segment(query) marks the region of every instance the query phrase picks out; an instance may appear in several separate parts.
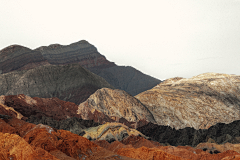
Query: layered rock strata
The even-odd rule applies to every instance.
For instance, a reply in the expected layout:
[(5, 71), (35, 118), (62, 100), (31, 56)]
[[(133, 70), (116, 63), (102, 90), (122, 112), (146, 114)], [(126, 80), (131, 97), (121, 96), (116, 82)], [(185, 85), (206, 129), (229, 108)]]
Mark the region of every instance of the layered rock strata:
[(152, 113), (156, 121), (160, 125), (166, 125), (179, 129), (187, 127), (192, 127), (196, 129), (206, 129), (213, 125), (221, 122), (224, 123), (229, 123), (235, 120), (239, 120), (240, 118), (240, 76), (214, 73), (206, 73), (188, 79), (180, 78), (175, 78), (169, 79), (149, 90), (139, 94), (135, 97), (141, 101)]
[(127, 121), (132, 122), (137, 122), (141, 120), (144, 120), (150, 122), (155, 123), (154, 117), (153, 116), (149, 110), (138, 100), (129, 94), (122, 90), (115, 89), (115, 90), (107, 88), (103, 88), (98, 90), (93, 94), (84, 102), (79, 105), (78, 113), (82, 113), (82, 108), (89, 108), (92, 110), (96, 110), (103, 113), (108, 116), (111, 117), (125, 118)]
[(98, 89), (105, 87), (108, 88), (114, 88), (102, 78), (94, 74), (77, 64), (69, 64), (71, 65), (59, 66), (52, 65), (42, 66), (33, 69), (15, 72), (12, 72), (0, 75), (0, 95), (13, 95), (24, 94), (33, 97), (47, 98), (56, 97), (62, 100), (73, 102), (79, 104), (84, 101), (93, 93)]
[(17, 70), (31, 69), (42, 65), (48, 65), (49, 63), (43, 56), (41, 52), (32, 50), (28, 48), (18, 45), (12, 45), (10, 46), (5, 48), (0, 51), (0, 74), (6, 73)]
[(85, 68), (90, 68), (99, 67), (103, 68), (106, 67), (115, 66), (114, 62), (109, 62), (105, 57), (98, 52), (96, 47), (84, 40), (68, 45), (53, 44), (48, 46), (43, 46), (36, 49), (34, 50), (41, 52), (44, 58), (46, 58), (50, 64), (58, 65), (62, 65), (74, 63), (78, 63)]

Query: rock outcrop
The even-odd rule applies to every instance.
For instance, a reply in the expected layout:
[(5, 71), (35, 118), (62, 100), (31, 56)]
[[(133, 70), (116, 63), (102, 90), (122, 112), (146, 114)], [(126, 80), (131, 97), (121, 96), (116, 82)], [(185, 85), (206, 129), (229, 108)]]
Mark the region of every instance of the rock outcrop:
[(240, 120), (227, 124), (221, 123), (219, 123), (209, 128), (210, 129), (205, 129), (195, 130), (197, 129), (187, 127), (187, 128), (177, 130), (168, 126), (162, 126), (155, 124), (149, 123), (146, 125), (138, 128), (136, 129), (145, 135), (152, 138), (160, 143), (174, 145), (172, 146), (176, 146), (180, 145), (183, 146), (187, 145), (195, 147), (196, 146), (200, 143), (207, 142), (214, 142), (219, 144), (223, 144), (228, 142), (231, 143), (236, 143), (234, 144), (240, 143)]
[(137, 136), (141, 136), (145, 138), (147, 138), (147, 137), (138, 131), (134, 129), (132, 129), (120, 123), (105, 123), (107, 124), (100, 125), (96, 127), (93, 127), (82, 130), (86, 133), (82, 136), (90, 140), (105, 140), (109, 142), (118, 141), (120, 141), (132, 135)]
[(154, 88), (139, 94), (135, 97), (141, 101), (152, 113), (156, 121), (160, 125), (168, 125), (177, 129), (188, 127), (192, 127), (196, 129), (206, 129), (215, 124), (220, 123), (229, 123), (240, 119), (240, 76), (214, 73), (206, 73), (187, 79), (179, 78), (175, 78), (169, 79), (165, 81), (154, 87)]
[(42, 52), (32, 50), (28, 48), (18, 45), (12, 45), (10, 46), (5, 48), (0, 51), (0, 74), (6, 73), (17, 70), (31, 69), (42, 65), (46, 65), (49, 64), (47, 60), (48, 59), (45, 59), (41, 53)]
[(80, 115), (82, 112), (82, 108), (89, 108), (92, 110), (96, 110), (103, 113), (108, 116), (110, 117), (125, 118), (127, 121), (132, 122), (137, 122), (141, 120), (144, 120), (149, 122), (156, 123), (153, 116), (149, 110), (138, 100), (129, 94), (122, 90), (105, 88), (103, 88), (98, 90), (93, 94), (84, 102), (79, 105), (79, 109), (78, 110)]
[(41, 66), (33, 69), (21, 71), (17, 71), (4, 74), (0, 74), (0, 95), (13, 95), (24, 94), (32, 97), (47, 98), (56, 97), (62, 100), (73, 102), (79, 104), (84, 101), (93, 93), (98, 89), (105, 87), (108, 88), (114, 88), (102, 78), (94, 74), (77, 64), (71, 64), (62, 66), (51, 65)]

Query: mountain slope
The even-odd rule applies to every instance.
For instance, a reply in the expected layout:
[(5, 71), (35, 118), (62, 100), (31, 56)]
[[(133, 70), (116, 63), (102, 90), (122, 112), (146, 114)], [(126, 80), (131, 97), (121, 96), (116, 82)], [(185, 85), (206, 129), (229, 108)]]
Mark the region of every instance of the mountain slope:
[(11, 95), (24, 94), (32, 97), (47, 98), (56, 97), (62, 100), (73, 102), (78, 104), (84, 101), (93, 93), (98, 89), (105, 87), (108, 88), (114, 88), (102, 78), (94, 74), (77, 64), (71, 64), (62, 66), (51, 65), (41, 66), (33, 69), (21, 71), (17, 71), (4, 74), (0, 74), (0, 95)]
[(225, 123), (229, 123), (235, 120), (240, 120), (240, 76), (223, 74), (213, 73), (206, 73), (187, 79), (179, 78), (175, 78), (169, 79), (165, 81), (154, 87), (154, 88), (139, 94), (135, 97), (141, 101), (152, 113), (155, 119), (159, 125), (168, 125), (177, 129), (188, 127), (192, 127), (196, 129), (206, 129), (215, 124), (220, 122)]

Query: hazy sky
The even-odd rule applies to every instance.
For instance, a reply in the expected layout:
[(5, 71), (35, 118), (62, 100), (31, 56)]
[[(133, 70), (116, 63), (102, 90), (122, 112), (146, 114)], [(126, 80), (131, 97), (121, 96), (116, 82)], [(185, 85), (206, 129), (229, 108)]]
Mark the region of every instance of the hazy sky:
[(240, 0), (150, 0), (146, 1), (136, 0), (94, 0), (69, 0), (65, 1), (57, 0), (43, 0), (39, 1), (29, 0), (0, 0), (0, 50), (12, 44), (18, 44), (29, 48), (34, 49), (40, 46), (57, 43), (65, 45), (84, 39), (96, 46), (101, 54), (105, 55), (108, 60), (115, 62), (120, 65), (132, 66), (145, 73), (160, 79), (164, 79), (178, 76), (188, 78), (206, 72), (214, 72), (240, 75)]

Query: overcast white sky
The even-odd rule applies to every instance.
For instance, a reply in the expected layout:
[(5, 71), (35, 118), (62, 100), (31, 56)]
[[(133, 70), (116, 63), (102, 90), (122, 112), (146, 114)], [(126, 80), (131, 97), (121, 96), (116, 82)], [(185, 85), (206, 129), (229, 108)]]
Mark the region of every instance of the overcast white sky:
[(18, 44), (29, 48), (34, 49), (40, 46), (57, 43), (65, 45), (84, 39), (96, 46), (101, 54), (105, 55), (107, 59), (114, 62), (119, 65), (133, 66), (144, 73), (160, 79), (164, 79), (178, 76), (188, 78), (206, 72), (214, 72), (240, 75), (240, 0), (147, 0), (123, 0), (119, 1), (113, 0), (67, 0), (63, 1), (59, 0), (43, 0), (39, 1), (31, 0), (0, 0), (0, 50), (12, 44)]

